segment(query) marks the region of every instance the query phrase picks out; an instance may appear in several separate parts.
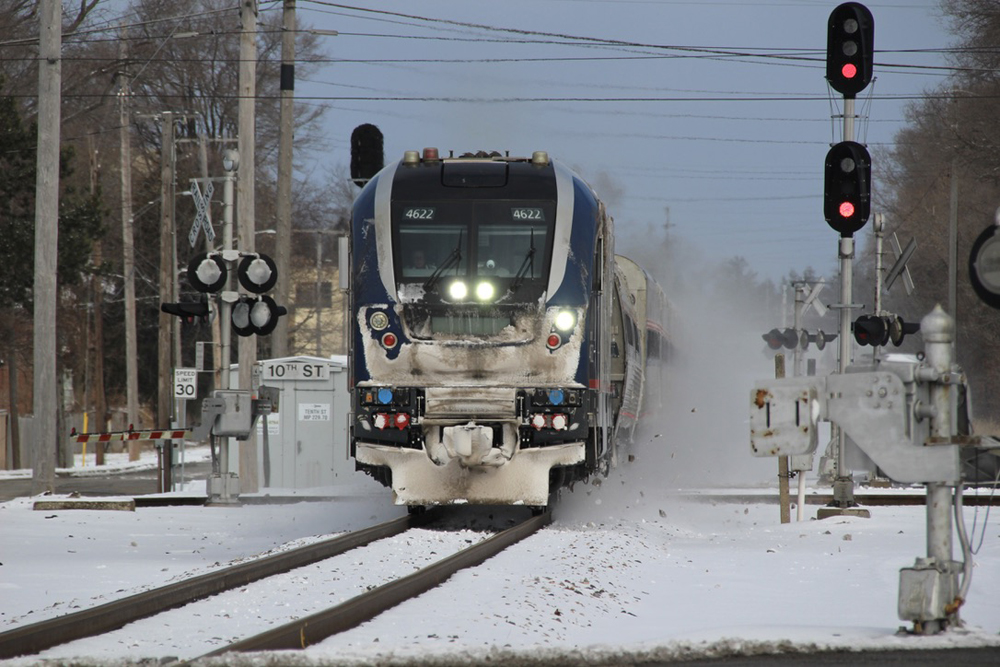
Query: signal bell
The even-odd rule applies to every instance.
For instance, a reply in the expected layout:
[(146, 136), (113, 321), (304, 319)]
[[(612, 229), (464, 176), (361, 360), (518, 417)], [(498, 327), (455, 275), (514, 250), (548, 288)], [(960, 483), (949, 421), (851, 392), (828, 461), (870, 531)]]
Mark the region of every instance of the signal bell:
[(873, 75), (873, 55), (874, 19), (869, 9), (858, 2), (847, 2), (834, 9), (829, 18), (828, 31), (827, 62), (826, 78), (834, 89), (848, 98), (853, 98), (869, 84)]
[(851, 141), (845, 141), (834, 145), (827, 154), (825, 162), (824, 197), (824, 216), (829, 225), (844, 237), (850, 237), (865, 226), (870, 214), (871, 157), (867, 149), (861, 144)]

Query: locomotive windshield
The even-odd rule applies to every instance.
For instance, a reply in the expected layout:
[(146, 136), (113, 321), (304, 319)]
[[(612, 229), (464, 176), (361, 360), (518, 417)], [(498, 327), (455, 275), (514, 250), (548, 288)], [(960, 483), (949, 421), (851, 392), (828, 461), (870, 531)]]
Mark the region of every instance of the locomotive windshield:
[(555, 208), (553, 202), (497, 201), (453, 201), (431, 203), (398, 203), (395, 208), (395, 262), (397, 283), (434, 283), (455, 276), (496, 279), (498, 288), (517, 286), (546, 276), (549, 243)]

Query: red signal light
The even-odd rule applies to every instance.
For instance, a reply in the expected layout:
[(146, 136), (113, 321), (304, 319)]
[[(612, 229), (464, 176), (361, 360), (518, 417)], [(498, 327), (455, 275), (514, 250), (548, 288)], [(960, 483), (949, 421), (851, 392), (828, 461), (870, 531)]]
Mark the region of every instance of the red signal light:
[(552, 333), (548, 336), (547, 343), (548, 347), (553, 350), (557, 348), (562, 344), (562, 340), (560, 336), (556, 333)]
[(394, 334), (390, 332), (383, 335), (381, 342), (383, 346), (387, 349), (391, 349), (395, 347), (397, 343), (397, 338)]
[(845, 218), (848, 218), (854, 215), (855, 211), (855, 207), (850, 201), (846, 201), (841, 203), (838, 210), (841, 216)]
[(858, 71), (856, 66), (852, 63), (848, 63), (843, 65), (841, 72), (844, 77), (848, 79), (853, 79), (857, 75)]

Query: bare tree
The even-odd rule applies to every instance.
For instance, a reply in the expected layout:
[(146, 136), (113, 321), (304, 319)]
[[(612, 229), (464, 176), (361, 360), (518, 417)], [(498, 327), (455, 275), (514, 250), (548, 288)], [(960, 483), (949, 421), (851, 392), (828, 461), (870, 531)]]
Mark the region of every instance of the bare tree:
[[(918, 320), (937, 303), (948, 303), (949, 225), (952, 179), (956, 179), (958, 195), (957, 350), (959, 363), (968, 370), (977, 408), (993, 410), (1000, 406), (1000, 332), (1000, 314), (978, 301), (969, 284), (967, 264), (971, 246), (978, 234), (992, 221), (1000, 199), (1000, 123), (995, 102), (1000, 92), (1000, 56), (995, 47), (1000, 36), (1000, 4), (987, 0), (952, 0), (941, 5), (959, 42), (951, 57), (956, 73), (907, 110), (907, 126), (897, 134), (893, 149), (875, 154), (877, 209), (886, 212), (888, 232), (897, 232), (904, 244), (911, 237), (917, 238), (918, 248), (909, 264), (917, 289), (909, 299), (898, 285), (886, 297), (886, 307), (910, 320)], [(864, 263), (873, 281), (873, 261)], [(915, 340), (904, 349), (916, 350), (920, 340)]]

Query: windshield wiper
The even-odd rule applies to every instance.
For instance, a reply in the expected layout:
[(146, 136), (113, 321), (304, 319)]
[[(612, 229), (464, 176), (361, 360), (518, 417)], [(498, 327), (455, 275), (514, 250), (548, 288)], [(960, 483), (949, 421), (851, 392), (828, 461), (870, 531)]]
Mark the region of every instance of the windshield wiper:
[(536, 252), (533, 236), (533, 228), (530, 229), (530, 246), (519, 269), (511, 286), (511, 291), (516, 292), (523, 282), (530, 266), (532, 277), (534, 276), (533, 258)]
[(462, 256), (461, 251), (464, 229), (460, 229), (458, 243), (445, 260), (430, 276), (424, 284), (424, 290), (429, 291), (432, 289), (441, 276), (447, 269), (461, 261)]

